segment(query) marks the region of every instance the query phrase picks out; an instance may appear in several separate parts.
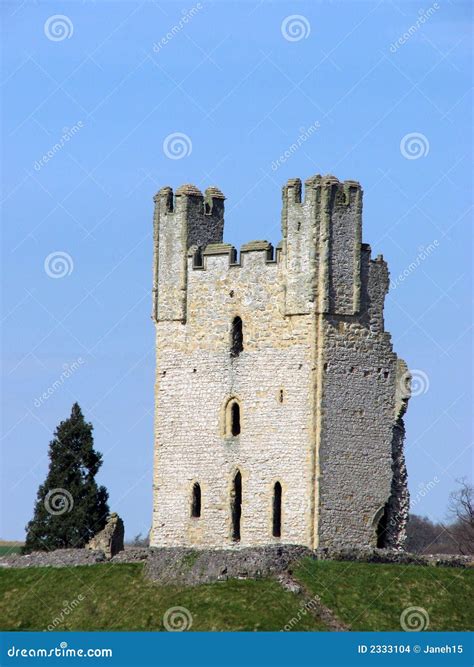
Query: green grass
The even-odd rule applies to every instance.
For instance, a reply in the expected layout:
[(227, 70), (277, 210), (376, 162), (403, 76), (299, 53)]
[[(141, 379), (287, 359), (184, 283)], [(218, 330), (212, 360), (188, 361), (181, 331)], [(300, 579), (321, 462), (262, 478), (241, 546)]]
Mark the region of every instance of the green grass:
[(400, 630), (400, 615), (408, 606), (423, 607), (429, 614), (429, 630), (438, 631), (472, 630), (474, 615), (474, 571), (469, 569), (425, 567), (421, 566), (322, 561), (314, 561), (307, 559), (296, 569), (295, 574), (309, 591), (320, 596), (322, 603), (328, 607), (346, 624), (353, 630), (377, 631)]
[[(61, 622), (53, 627), (59, 630), (163, 630), (163, 616), (170, 607), (185, 607), (192, 615), (192, 630), (256, 630), (277, 631), (288, 625), (295, 631), (326, 630), (324, 624), (305, 610), (303, 597), (284, 591), (275, 579), (235, 580), (186, 588), (156, 585), (143, 577), (143, 564), (100, 564), (73, 568), (0, 569), (0, 624), (2, 630), (44, 630), (60, 617), (63, 609), (71, 609), (69, 614), (63, 612)], [(464, 569), (322, 561), (306, 559), (293, 572), (310, 594), (319, 596), (323, 604), (353, 630), (400, 630), (400, 615), (405, 608), (413, 606), (426, 608), (430, 619), (429, 630), (469, 630), (474, 616), (474, 571)]]
[(326, 629), (308, 613), (301, 614), (302, 600), (291, 593), (284, 591), (276, 580), (233, 580), (184, 589), (168, 586), (159, 586), (148, 581), (143, 576), (143, 566), (139, 564), (99, 565), (70, 568), (46, 568), (10, 569), (0, 571), (0, 589), (2, 593), (0, 605), (1, 630), (42, 630), (48, 627), (68, 604), (82, 594), (83, 598), (55, 629), (62, 630), (163, 630), (163, 614), (172, 606), (182, 606), (189, 610), (193, 616), (192, 630), (280, 630), (294, 617), (299, 619), (295, 631)]
[(20, 553), (22, 549), (22, 546), (18, 546), (14, 545), (12, 546), (4, 545), (0, 545), (0, 556), (4, 556), (15, 553)]

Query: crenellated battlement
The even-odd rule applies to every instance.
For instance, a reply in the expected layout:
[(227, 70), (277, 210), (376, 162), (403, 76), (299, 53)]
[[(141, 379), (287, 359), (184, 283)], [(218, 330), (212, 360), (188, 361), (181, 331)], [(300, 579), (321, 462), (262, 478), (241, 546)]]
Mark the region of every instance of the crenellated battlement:
[(273, 270), (268, 278), (274, 280), (275, 266), (283, 292), (283, 312), (287, 315), (303, 315), (316, 312), (355, 316), (361, 309), (362, 256), (367, 257), (367, 249), (361, 242), (362, 188), (357, 181), (349, 180), (341, 182), (333, 175), (314, 175), (303, 182), (298, 178), (288, 180), (282, 190), (282, 240), (275, 249), (266, 239), (244, 243), (239, 252), (234, 246), (223, 242), (225, 196), (216, 186), (208, 187), (203, 193), (193, 184), (184, 184), (174, 192), (170, 186), (162, 187), (155, 196), (154, 237), (154, 298), (153, 317), (157, 320), (186, 320), (186, 294), (188, 281), (194, 271), (220, 272), (243, 268), (256, 271), (261, 281), (260, 267), (264, 265)]
[(189, 267), (193, 270), (204, 270), (210, 268), (213, 263), (211, 258), (218, 257), (226, 257), (226, 265), (229, 267), (242, 267), (246, 262), (253, 263), (256, 258), (267, 264), (275, 264), (280, 260), (281, 254), (281, 244), (276, 248), (269, 242), (265, 240), (257, 240), (246, 243), (242, 245), (239, 252), (233, 245), (225, 243), (214, 243), (201, 248), (195, 245), (191, 246), (188, 250), (187, 257), (192, 260)]

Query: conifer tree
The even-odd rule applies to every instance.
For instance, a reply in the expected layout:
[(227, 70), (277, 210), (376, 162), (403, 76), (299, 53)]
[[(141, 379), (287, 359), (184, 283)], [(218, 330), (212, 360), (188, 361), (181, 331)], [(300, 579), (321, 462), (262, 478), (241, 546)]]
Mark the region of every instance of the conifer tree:
[(104, 486), (98, 487), (94, 477), (102, 464), (102, 455), (93, 449), (92, 424), (85, 421), (79, 405), (74, 403), (69, 419), (61, 422), (57, 428), (49, 447), (50, 466), (46, 480), (39, 488), (33, 518), (26, 527), (27, 534), (24, 551), (29, 552), (35, 550), (52, 550), (60, 548), (82, 548), (91, 537), (104, 527), (109, 510), (107, 501), (108, 494)]

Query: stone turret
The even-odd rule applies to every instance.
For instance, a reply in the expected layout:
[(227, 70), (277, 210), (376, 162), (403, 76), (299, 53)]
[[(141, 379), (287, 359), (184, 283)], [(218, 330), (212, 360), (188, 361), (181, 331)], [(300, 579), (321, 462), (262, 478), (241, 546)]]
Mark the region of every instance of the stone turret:
[(222, 241), (224, 222), (224, 196), (216, 187), (209, 187), (204, 194), (194, 185), (187, 184), (177, 188), (175, 195), (170, 187), (163, 187), (154, 197), (155, 207), (154, 222), (153, 308), (152, 315), (155, 320), (186, 320), (187, 249), (193, 246), (201, 248), (211, 243), (218, 243)]

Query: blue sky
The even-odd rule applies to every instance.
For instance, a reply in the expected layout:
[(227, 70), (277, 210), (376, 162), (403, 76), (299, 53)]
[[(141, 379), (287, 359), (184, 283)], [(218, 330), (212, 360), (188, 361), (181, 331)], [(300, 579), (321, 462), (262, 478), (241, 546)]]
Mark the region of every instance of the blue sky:
[[(238, 246), (257, 237), (279, 242), (281, 186), (288, 178), (324, 173), (361, 181), (364, 188), (364, 240), (387, 259), (394, 285), (386, 300), (386, 319), (397, 353), (407, 361), (418, 382), (406, 416), (407, 435), (406, 454), (414, 512), (444, 519), (448, 496), (457, 478), (471, 474), (471, 374), (469, 366), (472, 339), (471, 134), (470, 3), (445, 1), (431, 3), (393, 2), (95, 2), (2, 2), (3, 32), (3, 343), (2, 538), (21, 539), (47, 468), (48, 443), (59, 420), (66, 418), (75, 399), (95, 428), (95, 445), (105, 456), (99, 479), (110, 491), (110, 507), (123, 516), (128, 537), (150, 529), (151, 503), (154, 330), (150, 319), (152, 195), (163, 185), (218, 185), (227, 197), (225, 240)], [(301, 146), (284, 161), (278, 160), (302, 135)]]

